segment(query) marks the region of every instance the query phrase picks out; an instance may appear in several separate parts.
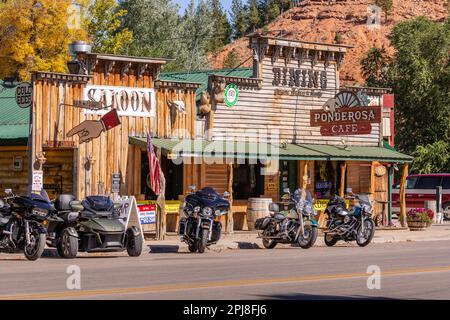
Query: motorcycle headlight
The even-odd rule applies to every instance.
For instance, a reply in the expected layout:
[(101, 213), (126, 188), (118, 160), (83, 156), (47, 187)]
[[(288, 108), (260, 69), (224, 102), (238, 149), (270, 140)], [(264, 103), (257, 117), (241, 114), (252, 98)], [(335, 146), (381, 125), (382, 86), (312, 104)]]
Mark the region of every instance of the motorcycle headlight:
[(203, 208), (202, 213), (203, 216), (210, 216), (214, 213), (213, 212), (212, 208), (208, 207), (204, 207), (206, 208)]
[(36, 208), (32, 210), (32, 213), (35, 215), (37, 215), (41, 217), (46, 217), (48, 215), (48, 211), (47, 210), (39, 209)]

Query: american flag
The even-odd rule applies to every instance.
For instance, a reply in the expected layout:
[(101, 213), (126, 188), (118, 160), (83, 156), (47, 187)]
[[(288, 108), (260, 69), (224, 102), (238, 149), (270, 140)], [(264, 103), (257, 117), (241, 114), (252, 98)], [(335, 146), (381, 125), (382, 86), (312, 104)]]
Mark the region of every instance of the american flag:
[(147, 149), (149, 164), (149, 179), (150, 187), (156, 195), (160, 195), (161, 193), (160, 167), (160, 165), (157, 157), (155, 153), (150, 134), (147, 134)]

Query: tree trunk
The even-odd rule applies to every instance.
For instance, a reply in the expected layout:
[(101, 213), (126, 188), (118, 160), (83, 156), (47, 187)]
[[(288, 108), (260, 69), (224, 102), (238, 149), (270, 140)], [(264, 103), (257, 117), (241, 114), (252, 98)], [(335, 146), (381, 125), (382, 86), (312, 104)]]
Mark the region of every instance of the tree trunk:
[(403, 168), (402, 179), (401, 181), (399, 193), (400, 197), (400, 222), (402, 227), (407, 227), (406, 206), (406, 179), (408, 175), (409, 165), (410, 164), (406, 163)]
[(346, 178), (347, 164), (345, 161), (341, 166), (341, 172), (340, 189), (340, 197), (344, 197), (345, 195), (345, 184)]
[(164, 175), (164, 174), (161, 169), (160, 171), (161, 177), (161, 194), (158, 196), (157, 201), (158, 210), (159, 216), (157, 230), (157, 240), (164, 240), (166, 235), (166, 210), (165, 193), (166, 181)]
[(234, 231), (234, 221), (232, 205), (233, 205), (233, 184), (234, 166), (231, 162), (228, 166), (228, 192), (230, 193), (229, 200), (230, 204), (230, 208), (227, 217), (227, 233), (233, 233)]

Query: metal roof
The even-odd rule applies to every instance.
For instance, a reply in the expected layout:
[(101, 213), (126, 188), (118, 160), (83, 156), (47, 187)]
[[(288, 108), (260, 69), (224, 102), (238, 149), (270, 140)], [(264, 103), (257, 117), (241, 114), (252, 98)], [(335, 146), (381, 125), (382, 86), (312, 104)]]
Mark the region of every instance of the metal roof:
[[(290, 144), (281, 145), (262, 142), (238, 142), (179, 139), (163, 139), (153, 138), (152, 141), (156, 147), (163, 149), (165, 155), (170, 155), (171, 158), (184, 157), (192, 157), (250, 159), (268, 160), (272, 159), (289, 160), (315, 160), (338, 161), (371, 161), (394, 162), (411, 162), (414, 158), (396, 151), (381, 147), (343, 147), (324, 145), (300, 144), (302, 145)], [(146, 148), (146, 138), (138, 137), (129, 137), (130, 143), (138, 146), (142, 148)]]
[(253, 76), (253, 68), (238, 68), (236, 69), (228, 69), (208, 70), (188, 72), (181, 72), (161, 73), (160, 80), (171, 81), (176, 81), (196, 83), (202, 83), (202, 85), (197, 89), (196, 94), (197, 102), (200, 102), (201, 93), (207, 89), (209, 75), (215, 75), (235, 77), (250, 78)]
[(16, 102), (15, 97), (15, 86), (6, 86), (3, 81), (0, 80), (0, 145), (26, 145), (29, 133), (30, 113), (30, 108), (24, 109), (19, 107)]

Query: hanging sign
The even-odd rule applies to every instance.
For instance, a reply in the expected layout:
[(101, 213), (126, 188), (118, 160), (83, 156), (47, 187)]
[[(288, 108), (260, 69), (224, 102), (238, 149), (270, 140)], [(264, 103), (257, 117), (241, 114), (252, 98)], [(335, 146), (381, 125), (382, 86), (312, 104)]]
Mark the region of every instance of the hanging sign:
[(237, 104), (239, 97), (239, 91), (236, 85), (234, 84), (229, 84), (225, 89), (225, 102), (227, 106), (227, 107), (231, 108), (235, 106)]
[(120, 173), (113, 173), (111, 176), (112, 185), (111, 190), (112, 193), (118, 193), (120, 192), (121, 182), (121, 177)]
[(33, 89), (32, 84), (28, 82), (26, 82), (19, 84), (16, 88), (16, 90), (15, 97), (17, 105), (21, 108), (29, 108), (32, 104), (32, 99)]
[(41, 191), (43, 188), (43, 171), (39, 170), (35, 170), (32, 174), (32, 192), (41, 192)]
[(370, 134), (372, 131), (372, 123), (381, 123), (381, 107), (343, 107), (341, 108), (337, 108), (334, 111), (316, 110), (311, 111), (310, 118), (310, 123), (312, 127), (321, 127), (320, 131), (322, 136), (335, 136), (358, 135)]

